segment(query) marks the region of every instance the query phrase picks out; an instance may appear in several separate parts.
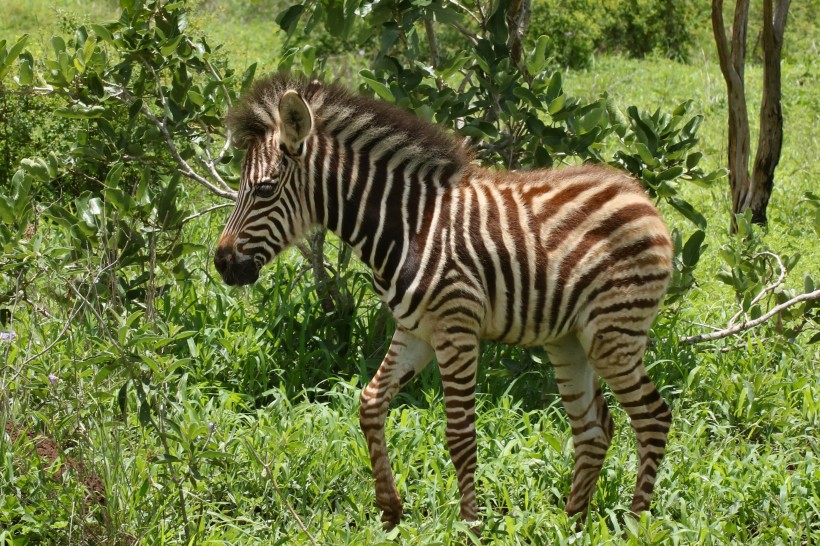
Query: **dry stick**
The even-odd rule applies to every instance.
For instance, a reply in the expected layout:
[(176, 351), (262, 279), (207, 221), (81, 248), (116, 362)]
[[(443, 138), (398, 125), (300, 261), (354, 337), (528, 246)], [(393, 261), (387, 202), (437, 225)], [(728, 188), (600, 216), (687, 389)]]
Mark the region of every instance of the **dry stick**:
[[(230, 188), (217, 174), (217, 180), (222, 185), (224, 189), (220, 188), (213, 184), (204, 177), (195, 171), (181, 155), (164, 120), (153, 114), (144, 102), (140, 110), (143, 115), (160, 131), (168, 149), (178, 165), (177, 172), (186, 177), (192, 179), (200, 184), (216, 195), (232, 200), (236, 200), (237, 193)], [(119, 89), (119, 93), (110, 95), (127, 106), (132, 106), (134, 99), (127, 90), (115, 84), (108, 84)], [(160, 93), (160, 100), (164, 103), (166, 98)]]
[[(70, 328), (73, 324), (74, 319), (83, 307), (82, 303), (78, 303), (75, 308), (73, 308), (64, 326), (55, 339), (51, 343), (38, 353), (26, 359), (21, 365), (20, 370), (24, 369), (29, 363), (41, 357), (49, 351), (61, 340), (63, 336)], [(99, 277), (108, 270), (116, 266), (119, 261), (119, 257), (117, 260), (96, 272), (95, 277)], [(83, 302), (88, 301), (86, 297), (90, 296), (92, 287), (90, 287), (85, 298), (83, 298)], [(21, 373), (19, 372), (12, 377), (12, 381)]]
[(744, 322), (728, 328), (711, 333), (685, 337), (678, 340), (681, 343), (691, 345), (707, 341), (711, 341), (724, 338), (753, 328), (765, 322), (778, 313), (795, 304), (805, 301), (810, 301), (820, 299), (820, 289), (811, 292), (802, 294), (783, 303), (774, 307), (770, 311), (758, 318), (753, 320)]
[[(755, 255), (753, 258), (756, 258), (765, 255), (772, 257), (777, 261), (780, 270), (778, 278), (775, 282), (765, 288), (750, 302), (748, 307), (751, 308), (768, 294), (773, 291), (785, 282), (786, 274), (786, 269), (779, 256), (771, 252), (764, 251)], [(726, 327), (732, 327), (737, 320), (744, 314), (744, 310), (742, 308), (731, 318)]]
[(199, 212), (194, 213), (184, 218), (180, 221), (180, 225), (183, 225), (188, 222), (192, 220), (205, 215), (218, 209), (230, 207), (234, 205), (233, 203), (224, 203), (215, 205), (205, 209)]
[(267, 476), (268, 476), (272, 485), (282, 501), (295, 519), (302, 530), (308, 537), (314, 546), (318, 546), (318, 544), (314, 538), (310, 533), (279, 487), (271, 471), (269, 464), (264, 462), (253, 447), (249, 440), (246, 437), (244, 440), (248, 449), (256, 459), (263, 467)]

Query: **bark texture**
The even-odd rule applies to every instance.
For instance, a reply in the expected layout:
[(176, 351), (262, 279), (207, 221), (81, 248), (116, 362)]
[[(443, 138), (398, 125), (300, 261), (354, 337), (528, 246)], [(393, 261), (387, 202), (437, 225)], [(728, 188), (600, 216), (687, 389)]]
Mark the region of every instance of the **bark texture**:
[(727, 87), (728, 107), (728, 158), (729, 180), (732, 202), (732, 230), (736, 229), (734, 215), (751, 209), (753, 222), (763, 225), (767, 222), (766, 210), (774, 185), (774, 172), (779, 161), (782, 143), (783, 123), (781, 104), (781, 73), (780, 66), (784, 31), (790, 0), (764, 0), (764, 15), (762, 40), (764, 63), (764, 83), (760, 114), (760, 132), (753, 170), (750, 174), (750, 135), (744, 78), (749, 5), (749, 0), (736, 0), (732, 26), (727, 33), (723, 16), (723, 0), (711, 0), (711, 20), (716, 43), (720, 66)]
[(786, 21), (790, 0), (765, 0), (762, 39), (764, 64), (763, 68), (764, 84), (760, 112), (760, 132), (756, 151), (748, 200), (748, 208), (752, 209), (752, 222), (763, 225), (767, 223), (767, 207), (774, 185), (774, 174), (780, 158), (783, 134), (783, 118), (781, 104), (781, 62), (783, 39)]

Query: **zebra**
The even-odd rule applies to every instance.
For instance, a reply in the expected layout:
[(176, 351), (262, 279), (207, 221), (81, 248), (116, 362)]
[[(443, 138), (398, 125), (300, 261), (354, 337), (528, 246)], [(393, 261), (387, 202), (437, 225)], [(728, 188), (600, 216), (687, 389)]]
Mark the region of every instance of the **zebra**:
[(476, 374), (480, 339), (546, 349), (571, 427), (575, 455), (573, 478), (565, 512), (583, 522), (615, 428), (602, 392), (601, 378), (624, 408), (637, 438), (638, 470), (631, 510), (636, 513), (649, 509), (671, 422), (671, 411), (647, 374), (643, 362), (649, 331), (671, 278), (673, 252), (669, 231), (641, 185), (625, 173), (603, 166), (585, 165), (546, 170), (507, 172), (483, 168), (475, 163), (459, 140), (439, 127), (388, 103), (350, 92), (341, 86), (277, 73), (260, 79), (231, 110), (226, 121), (237, 147), (245, 150), (236, 205), (217, 244), (214, 261), (223, 281), (232, 286), (256, 282), (260, 268), (317, 224), (333, 231), (372, 271), (374, 290), (395, 316), (396, 329), (384, 360), (360, 396), (360, 424), (367, 443), (375, 485), (375, 498), (385, 530), (397, 526), (404, 510), (388, 456), (384, 427), (391, 398), (435, 358), (440, 369), (446, 415), (446, 440), (458, 480), (461, 520), (478, 522), (474, 475), (477, 463), (475, 414)]

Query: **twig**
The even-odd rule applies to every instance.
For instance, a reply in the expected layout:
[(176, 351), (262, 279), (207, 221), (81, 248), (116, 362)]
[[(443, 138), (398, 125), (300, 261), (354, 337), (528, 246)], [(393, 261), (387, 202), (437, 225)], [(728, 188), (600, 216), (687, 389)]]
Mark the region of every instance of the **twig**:
[(263, 461), (249, 440), (246, 437), (244, 440), (248, 449), (259, 463), (263, 466), (265, 472), (276, 492), (291, 514), (295, 519), (302, 530), (307, 536), (314, 546), (318, 546), (318, 543), (310, 533), (281, 490), (276, 481), (273, 475), (269, 464)]
[(447, 3), (453, 4), (471, 17), (474, 21), (480, 25), (482, 23), (481, 19), (464, 5), (454, 0), (447, 0)]
[[(20, 369), (24, 369), (29, 363), (41, 357), (49, 351), (61, 340), (64, 335), (71, 327), (74, 323), (74, 320), (79, 312), (84, 307), (81, 302), (71, 311), (69, 318), (66, 321), (63, 328), (52, 342), (42, 350), (36, 354), (28, 358), (21, 364)], [(119, 260), (118, 259), (97, 272), (94, 277), (98, 277), (108, 270), (116, 266)], [(88, 292), (89, 296), (93, 287), (93, 282)], [(12, 382), (19, 375), (19, 371), (12, 379)], [(87, 301), (87, 296), (82, 300)]]
[(424, 19), (424, 26), (430, 50), (431, 62), (433, 69), (438, 69), (439, 51), (438, 44), (436, 39), (432, 16), (426, 16)]
[[(762, 290), (757, 295), (749, 304), (748, 307), (751, 308), (768, 294), (774, 290), (784, 282), (787, 274), (786, 269), (779, 256), (771, 252), (764, 251), (755, 255), (753, 259), (763, 255), (767, 255), (772, 257), (777, 261), (780, 271), (778, 279), (773, 283)], [(727, 327), (733, 326), (736, 321), (740, 316), (746, 314), (742, 308), (729, 320)]]
[[(162, 120), (152, 113), (144, 101), (140, 111), (150, 122), (158, 128), (171, 154), (179, 166), (177, 170), (178, 173), (199, 183), (218, 196), (233, 200), (236, 200), (236, 192), (230, 189), (217, 173), (216, 177), (227, 189), (220, 188), (216, 186), (194, 170), (181, 155), (168, 128), (164, 117)], [(110, 95), (129, 107), (135, 99), (126, 89), (106, 81), (107, 86), (120, 91), (116, 93)], [(160, 100), (164, 103), (165, 99), (163, 93), (158, 90)]]
[(465, 27), (456, 21), (449, 24), (461, 33), (470, 40), (473, 46), (478, 45), (478, 39), (476, 35)]
[(685, 344), (692, 345), (707, 341), (712, 341), (730, 336), (753, 328), (765, 322), (780, 312), (793, 305), (806, 301), (810, 301), (820, 299), (820, 289), (811, 292), (802, 294), (783, 303), (774, 307), (770, 311), (754, 320), (744, 322), (715, 332), (680, 338), (677, 342)]
[(182, 219), (180, 223), (180, 226), (194, 219), (205, 215), (215, 210), (219, 209), (233, 206), (233, 203), (222, 203), (210, 207), (204, 210), (190, 215)]

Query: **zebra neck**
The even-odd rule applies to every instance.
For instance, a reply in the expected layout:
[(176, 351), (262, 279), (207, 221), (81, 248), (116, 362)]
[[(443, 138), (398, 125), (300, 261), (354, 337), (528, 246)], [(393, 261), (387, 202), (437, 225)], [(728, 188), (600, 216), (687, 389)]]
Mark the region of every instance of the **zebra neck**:
[(316, 219), (350, 246), (363, 262), (372, 269), (377, 288), (385, 291), (396, 282), (399, 273), (408, 258), (412, 259), (414, 239), (426, 229), (426, 221), (433, 204), (448, 188), (460, 183), (463, 177), (462, 166), (439, 158), (423, 157), (415, 150), (398, 149), (394, 146), (372, 146), (366, 149), (356, 149), (349, 145), (326, 141), (317, 145), (317, 156), (324, 160), (311, 162), (317, 168), (312, 177), (313, 187), (311, 191)]

